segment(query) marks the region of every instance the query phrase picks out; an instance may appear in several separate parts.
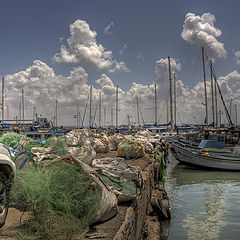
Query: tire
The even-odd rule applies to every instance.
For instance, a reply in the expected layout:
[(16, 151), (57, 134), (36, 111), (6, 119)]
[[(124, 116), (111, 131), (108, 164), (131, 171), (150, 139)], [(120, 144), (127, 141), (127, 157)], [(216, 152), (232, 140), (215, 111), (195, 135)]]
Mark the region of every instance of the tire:
[(3, 172), (0, 172), (0, 228), (4, 225), (7, 217), (9, 205), (9, 191), (10, 189), (8, 180), (6, 176)]

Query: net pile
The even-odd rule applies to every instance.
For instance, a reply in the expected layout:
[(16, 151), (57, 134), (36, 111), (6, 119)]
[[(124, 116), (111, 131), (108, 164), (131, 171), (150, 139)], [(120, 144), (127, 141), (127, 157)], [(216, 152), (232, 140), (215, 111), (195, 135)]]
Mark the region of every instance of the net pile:
[(20, 239), (36, 239), (41, 240), (64, 239), (72, 239), (75, 235), (79, 233), (91, 222), (94, 215), (99, 206), (101, 198), (101, 191), (92, 181), (88, 174), (83, 170), (81, 166), (74, 166), (63, 161), (59, 161), (39, 170), (35, 169), (19, 171), (15, 179), (11, 194), (11, 199), (12, 203), (28, 207), (28, 208), (32, 209), (30, 218), (24, 222), (19, 235)]

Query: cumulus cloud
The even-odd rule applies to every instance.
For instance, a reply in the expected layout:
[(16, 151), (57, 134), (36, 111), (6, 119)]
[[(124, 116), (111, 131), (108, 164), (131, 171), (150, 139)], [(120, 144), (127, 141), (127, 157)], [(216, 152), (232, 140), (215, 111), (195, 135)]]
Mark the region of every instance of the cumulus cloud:
[[(112, 55), (112, 51), (106, 51), (102, 44), (98, 44), (96, 38), (97, 34), (96, 31), (91, 30), (89, 24), (85, 21), (78, 19), (74, 23), (70, 24), (70, 35), (67, 40), (67, 45), (61, 45), (60, 53), (54, 54), (56, 55), (52, 58), (57, 62), (72, 63), (76, 64), (80, 64), (84, 66), (90, 66), (94, 68), (99, 70), (106, 69), (117, 69), (116, 67), (119, 63), (114, 59)], [(120, 70), (124, 70), (123, 68)]]
[[(24, 89), (25, 97), (25, 118), (32, 118), (32, 110), (35, 105), (39, 113), (50, 118), (54, 115), (56, 98), (58, 99), (59, 107), (59, 120), (65, 125), (75, 125), (73, 117), (76, 113), (76, 107), (78, 104), (82, 118), (91, 87), (88, 81), (88, 75), (82, 67), (74, 67), (67, 76), (56, 75), (53, 69), (43, 62), (39, 60), (35, 60), (31, 66), (24, 70), (5, 77), (6, 83), (6, 101), (10, 108), (10, 117), (12, 118), (19, 114), (19, 102), (21, 98), (21, 89)], [(139, 105), (141, 111), (140, 120), (142, 122), (142, 115), (145, 123), (154, 123), (154, 104), (155, 92), (154, 83), (147, 85), (134, 82), (129, 90), (118, 89), (119, 103), (119, 124), (126, 124), (128, 119), (126, 115), (130, 115), (133, 122), (137, 122), (137, 96)], [(177, 79), (176, 83), (177, 87), (177, 101), (178, 111), (177, 123), (203, 123), (205, 118), (204, 99), (204, 87), (203, 82), (199, 82), (191, 89), (185, 85), (183, 81)], [(102, 99), (102, 121), (105, 121), (104, 125), (111, 120), (111, 111), (113, 110), (115, 124), (116, 98), (116, 86), (110, 77), (103, 73), (96, 81), (96, 87), (93, 87), (92, 112), (94, 116), (100, 91)], [(156, 62), (156, 69), (158, 88), (158, 95), (157, 99), (158, 111), (158, 123), (167, 123), (167, 112), (166, 99), (169, 97), (167, 93), (169, 88), (168, 71), (168, 63), (166, 58)], [(240, 107), (240, 92), (239, 88), (240, 74), (237, 70), (218, 78), (220, 87), (228, 107), (231, 99)], [(171, 63), (172, 71), (178, 72), (181, 68), (181, 64), (172, 58)], [(211, 119), (210, 109), (211, 105), (210, 90), (210, 79), (207, 83), (209, 107), (209, 123)], [(87, 126), (89, 117), (89, 102), (88, 105), (84, 125)], [(218, 100), (219, 109), (224, 110), (220, 100)], [(95, 122), (98, 123), (98, 110)]]
[(121, 72), (130, 72), (129, 68), (128, 68), (124, 62), (119, 62), (115, 61), (114, 63), (114, 67), (108, 71), (110, 72), (108, 73)]
[[(159, 96), (162, 98), (166, 98), (166, 94), (168, 93), (169, 85), (169, 73), (168, 62), (168, 58), (162, 58), (156, 62), (155, 71), (156, 75), (157, 73), (157, 78), (156, 82), (158, 85), (159, 92)], [(175, 59), (171, 58), (170, 61), (171, 69), (172, 73), (175, 72), (176, 72), (181, 70), (181, 64), (179, 63), (177, 63)], [(167, 92), (166, 90), (167, 88)]]
[(112, 35), (112, 32), (109, 30), (112, 28), (114, 24), (112, 21), (104, 30), (104, 33), (107, 35)]
[(126, 49), (127, 49), (127, 44), (124, 44), (119, 51), (119, 55), (123, 55), (124, 54)]
[[(25, 105), (27, 109), (31, 109), (35, 106), (39, 112), (49, 114), (54, 112), (54, 104), (57, 98), (60, 105), (65, 106), (71, 106), (76, 105), (80, 102), (86, 99), (88, 88), (87, 83), (88, 75), (82, 67), (77, 67), (72, 70), (68, 76), (64, 77), (61, 75), (55, 75), (53, 69), (43, 62), (39, 60), (35, 60), (32, 65), (27, 68), (27, 69), (5, 77), (6, 81), (6, 99), (9, 105), (11, 105), (13, 117), (18, 114), (19, 101), (21, 97), (21, 89), (24, 89), (25, 99)], [(29, 118), (30, 118), (33, 116), (31, 114)]]
[(213, 61), (219, 58), (221, 58), (226, 57), (227, 53), (227, 52), (224, 47), (224, 44), (218, 41), (217, 37), (221, 36), (222, 34), (221, 30), (220, 30), (214, 26), (214, 22), (216, 21), (215, 16), (209, 13), (205, 13), (201, 16), (196, 15), (193, 13), (187, 13), (185, 17), (183, 28), (181, 35), (184, 40), (199, 47), (204, 47), (208, 55)]
[(240, 51), (236, 51), (234, 54), (236, 59), (236, 64), (240, 65)]

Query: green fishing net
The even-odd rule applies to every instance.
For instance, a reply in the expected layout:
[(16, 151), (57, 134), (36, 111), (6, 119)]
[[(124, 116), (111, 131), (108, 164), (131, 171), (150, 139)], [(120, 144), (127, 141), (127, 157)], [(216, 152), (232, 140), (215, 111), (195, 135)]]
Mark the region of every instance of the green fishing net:
[(11, 192), (11, 202), (18, 205), (26, 206), (32, 210), (30, 218), (26, 220), (22, 226), (19, 236), (20, 239), (24, 239), (50, 240), (57, 239), (61, 240), (72, 239), (75, 235), (80, 233), (91, 221), (96, 211), (99, 207), (101, 196), (101, 191), (92, 181), (88, 174), (83, 170), (81, 166), (74, 166), (68, 163), (61, 161), (50, 164), (48, 167), (39, 170), (34, 168), (29, 170), (22, 170), (17, 173)]

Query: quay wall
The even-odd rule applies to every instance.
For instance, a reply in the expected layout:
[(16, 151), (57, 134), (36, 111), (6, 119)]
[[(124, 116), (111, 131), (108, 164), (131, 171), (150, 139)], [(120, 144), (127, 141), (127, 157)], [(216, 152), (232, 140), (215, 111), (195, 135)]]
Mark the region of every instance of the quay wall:
[(125, 218), (116, 234), (114, 238), (114, 240), (137, 240), (141, 238), (141, 235), (143, 230), (147, 212), (148, 208), (151, 198), (152, 191), (154, 190), (155, 186), (155, 182), (156, 176), (158, 173), (159, 164), (152, 158), (152, 162), (142, 171), (143, 179), (143, 187), (142, 192), (135, 200), (127, 209), (125, 216)]

